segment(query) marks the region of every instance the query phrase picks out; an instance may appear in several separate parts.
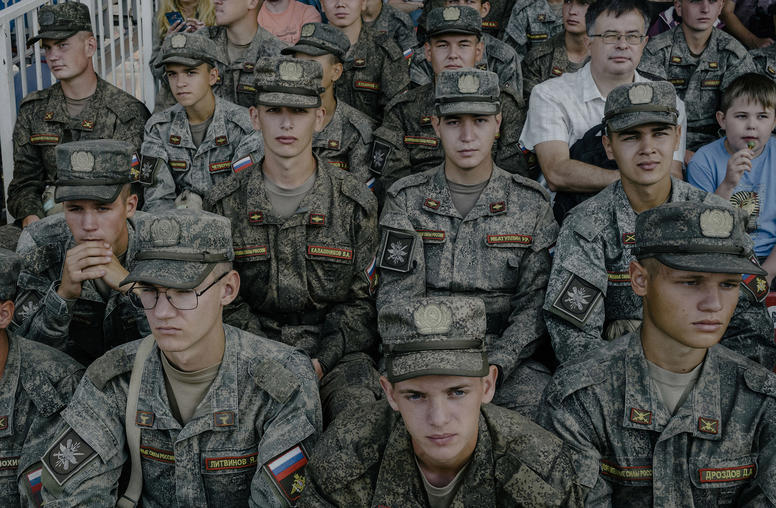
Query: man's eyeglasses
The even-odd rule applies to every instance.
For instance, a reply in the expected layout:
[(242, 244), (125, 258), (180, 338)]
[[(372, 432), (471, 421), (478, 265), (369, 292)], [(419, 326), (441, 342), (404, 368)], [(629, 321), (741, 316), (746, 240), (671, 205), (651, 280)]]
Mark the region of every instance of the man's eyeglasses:
[(158, 301), (160, 293), (164, 294), (170, 304), (175, 308), (179, 310), (192, 310), (197, 308), (198, 304), (198, 298), (231, 272), (227, 271), (220, 276), (200, 292), (193, 289), (173, 289), (169, 288), (164, 290), (149, 286), (138, 286), (134, 283), (128, 293), (131, 302), (135, 307), (150, 310), (154, 309)]
[(633, 33), (624, 34), (616, 32), (606, 32), (602, 34), (593, 34), (588, 36), (592, 38), (595, 37), (600, 37), (605, 44), (615, 44), (622, 38), (630, 45), (638, 45), (645, 39), (646, 35), (632, 34)]

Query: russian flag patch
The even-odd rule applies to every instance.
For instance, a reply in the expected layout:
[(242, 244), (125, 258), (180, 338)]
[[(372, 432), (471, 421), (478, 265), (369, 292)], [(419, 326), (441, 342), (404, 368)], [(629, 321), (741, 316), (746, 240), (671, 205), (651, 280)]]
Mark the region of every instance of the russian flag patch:
[(374, 295), (377, 284), (376, 261), (376, 257), (374, 257), (370, 264), (364, 271), (367, 281), (369, 285), (369, 289), (370, 295)]
[(243, 170), (250, 166), (253, 162), (251, 157), (252, 156), (248, 155), (234, 162), (232, 166), (235, 173), (238, 173)]
[(299, 498), (306, 485), (305, 467), (308, 462), (308, 458), (301, 445), (297, 445), (273, 459), (264, 466), (280, 491), (289, 501), (294, 502)]
[(132, 159), (131, 162), (131, 167), (133, 167), (133, 168), (139, 165), (140, 163), (139, 159), (136, 153), (133, 153)]
[(42, 485), (41, 480), (42, 472), (42, 468), (38, 468), (27, 474), (27, 478), (29, 483), (32, 497), (31, 501), (38, 507), (42, 506), (42, 498), (41, 491)]
[(375, 177), (371, 177), (366, 183), (367, 188), (372, 191), (374, 191), (374, 188), (376, 184), (376, 179)]
[(402, 52), (405, 59), (407, 59), (411, 58), (414, 52), (415, 51), (411, 48), (409, 48)]

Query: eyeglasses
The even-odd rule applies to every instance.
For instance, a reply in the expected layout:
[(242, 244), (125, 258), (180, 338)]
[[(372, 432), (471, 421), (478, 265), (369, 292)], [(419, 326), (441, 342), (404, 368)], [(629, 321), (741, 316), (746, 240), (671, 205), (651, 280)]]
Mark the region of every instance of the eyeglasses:
[(588, 37), (600, 37), (605, 44), (615, 44), (622, 38), (630, 45), (636, 45), (641, 43), (645, 39), (646, 35), (630, 34), (632, 33), (624, 34), (616, 32), (607, 32), (602, 34), (593, 34)]
[(157, 288), (148, 286), (138, 286), (134, 283), (128, 293), (131, 302), (135, 307), (150, 310), (154, 309), (158, 301), (159, 293), (164, 294), (170, 304), (175, 308), (179, 310), (192, 310), (197, 308), (198, 304), (198, 298), (230, 273), (230, 270), (222, 274), (202, 291), (198, 292), (193, 289), (169, 289), (161, 290)]

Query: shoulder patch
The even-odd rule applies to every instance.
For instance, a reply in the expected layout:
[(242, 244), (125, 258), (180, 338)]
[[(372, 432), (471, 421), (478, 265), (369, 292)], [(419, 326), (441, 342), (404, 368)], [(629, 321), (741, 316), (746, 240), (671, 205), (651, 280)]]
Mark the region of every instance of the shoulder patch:
[(412, 263), (413, 252), (418, 235), (413, 231), (412, 233), (401, 231), (386, 229), (378, 252), (379, 266), (381, 268), (405, 273), (410, 271)]
[(595, 286), (589, 283), (572, 272), (567, 279), (562, 289), (549, 308), (550, 312), (578, 327), (584, 326), (598, 302), (602, 299), (603, 293)]
[(388, 157), (392, 149), (391, 145), (377, 138), (375, 138), (372, 143), (370, 170), (376, 174), (381, 175), (387, 162)]
[(747, 291), (758, 303), (762, 303), (766, 298), (768, 294), (769, 288), (766, 278), (759, 275), (747, 274), (743, 274), (741, 284)]
[(293, 505), (299, 498), (306, 485), (306, 468), (308, 461), (308, 456), (301, 444), (297, 444), (269, 461), (264, 467), (275, 485), (283, 496)]
[(129, 356), (126, 352), (124, 348), (118, 347), (108, 351), (102, 356), (93, 362), (86, 370), (86, 375), (92, 382), (98, 390), (102, 391), (108, 381), (120, 375), (130, 372), (133, 368), (134, 358)]
[(56, 440), (46, 452), (42, 458), (42, 462), (54, 481), (61, 487), (73, 476), (81, 469), (98, 455), (96, 451), (85, 442), (72, 428), (68, 427), (66, 431)]
[(265, 358), (255, 365), (252, 373), (254, 380), (258, 386), (268, 393), (274, 400), (282, 404), (286, 402), (293, 393), (298, 389), (300, 385), (298, 379), (287, 368), (276, 361), (271, 359)]

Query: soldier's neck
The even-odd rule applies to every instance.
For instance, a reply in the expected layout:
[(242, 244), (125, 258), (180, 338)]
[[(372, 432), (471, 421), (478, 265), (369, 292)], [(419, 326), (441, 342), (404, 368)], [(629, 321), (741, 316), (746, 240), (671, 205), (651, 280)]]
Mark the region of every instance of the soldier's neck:
[(213, 116), (215, 108), (215, 98), (213, 93), (211, 92), (201, 99), (201, 100), (194, 104), (185, 108), (188, 120), (192, 124), (200, 124), (206, 121)]
[(250, 43), (255, 37), (258, 30), (257, 13), (255, 10), (249, 10), (244, 17), (228, 26), (226, 27), (227, 38), (232, 44), (239, 45), (245, 45)]
[(330, 122), (336, 110), (337, 105), (337, 101), (334, 92), (334, 83), (330, 87), (326, 89), (322, 95), (322, 105), (325, 111), (324, 121), (323, 128), (325, 128)]
[(0, 379), (2, 379), (7, 361), (9, 349), (9, 342), (8, 335), (5, 329), (0, 329)]
[(493, 168), (493, 163), (492, 158), (487, 157), (479, 164), (473, 168), (460, 168), (446, 157), (445, 168), (445, 177), (452, 182), (463, 185), (474, 185), (489, 180), (492, 174)]
[(705, 51), (712, 33), (713, 27), (701, 32), (690, 29), (683, 24), (680, 26), (689, 49), (694, 55), (700, 55)]
[(67, 98), (77, 100), (87, 98), (91, 96), (95, 93), (98, 81), (96, 74), (90, 66), (89, 68), (79, 75), (65, 80), (60, 81), (63, 93)]
[(214, 365), (222, 361), (224, 355), (225, 345), (225, 334), (222, 320), (219, 318), (213, 325), (209, 331), (199, 340), (195, 342), (186, 350), (173, 352), (163, 351), (168, 361), (177, 369), (184, 372), (192, 372), (201, 370)]
[(623, 188), (632, 208), (637, 214), (656, 207), (666, 202), (669, 198), (671, 190), (671, 180), (669, 174), (665, 178), (651, 185), (645, 185), (633, 183), (626, 179), (622, 179)]
[(676, 373), (688, 373), (704, 361), (707, 349), (703, 348), (692, 348), (682, 344), (655, 326), (648, 317), (645, 302), (644, 315), (641, 331), (641, 343), (646, 359), (664, 369)]
[(350, 53), (358, 40), (361, 33), (363, 23), (359, 17), (351, 26), (340, 28), (345, 34), (348, 38), (351, 45), (351, 50), (348, 52)]
[(293, 189), (302, 185), (316, 170), (316, 162), (310, 145), (308, 149), (302, 151), (299, 155), (292, 157), (280, 157), (268, 151), (265, 154), (262, 166), (262, 170), (266, 178), (279, 187), (286, 189)]
[(383, 4), (382, 0), (367, 0), (365, 3), (365, 8), (362, 12), (362, 20), (368, 23), (374, 22), (380, 14), (382, 9)]
[(573, 34), (565, 31), (564, 40), (568, 59), (572, 62), (577, 63), (581, 62), (590, 54), (586, 44), (587, 38), (586, 34)]

